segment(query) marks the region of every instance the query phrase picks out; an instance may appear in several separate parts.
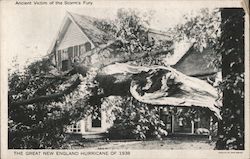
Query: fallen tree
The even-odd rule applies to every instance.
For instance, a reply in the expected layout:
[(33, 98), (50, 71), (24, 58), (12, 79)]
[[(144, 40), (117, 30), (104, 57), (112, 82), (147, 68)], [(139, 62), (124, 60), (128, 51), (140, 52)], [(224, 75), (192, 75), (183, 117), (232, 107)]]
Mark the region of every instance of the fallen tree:
[[(129, 64), (123, 63), (115, 63), (107, 66), (101, 69), (96, 69), (97, 73), (95, 80), (99, 83), (99, 87), (103, 89), (103, 93), (98, 95), (100, 98), (110, 96), (110, 95), (125, 96), (130, 93), (136, 99), (141, 102), (153, 105), (157, 105), (178, 106), (182, 106), (186, 107), (195, 106), (206, 107), (213, 111), (217, 117), (221, 119), (219, 111), (218, 98), (218, 94), (215, 88), (206, 82), (193, 77), (189, 77), (174, 69), (170, 67), (158, 66), (145, 67), (141, 66), (134, 66)], [(67, 86), (60, 93), (56, 93), (38, 97), (31, 99), (10, 103), (10, 105), (15, 106), (24, 105), (42, 102), (43, 101), (54, 100), (68, 94), (74, 90), (80, 83), (79, 77), (74, 79), (67, 80)], [(85, 75), (86, 67), (77, 67), (78, 73)]]

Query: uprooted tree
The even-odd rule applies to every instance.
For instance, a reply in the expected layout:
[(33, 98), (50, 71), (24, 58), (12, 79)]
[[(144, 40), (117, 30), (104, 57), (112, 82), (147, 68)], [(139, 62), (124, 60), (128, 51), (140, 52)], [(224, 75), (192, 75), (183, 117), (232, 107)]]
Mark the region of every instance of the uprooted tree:
[[(119, 106), (123, 111), (115, 108), (113, 112), (120, 116), (115, 123), (113, 130), (129, 131), (131, 136), (142, 139), (148, 136), (154, 136), (159, 138), (167, 134), (164, 128), (164, 123), (160, 120), (156, 105), (164, 105), (169, 104), (189, 107), (194, 105), (208, 108), (216, 115), (220, 118), (219, 108), (214, 107), (213, 99), (218, 95), (211, 86), (205, 82), (186, 76), (171, 68), (163, 66), (162, 55), (171, 54), (173, 49), (170, 45), (157, 46), (145, 37), (146, 27), (145, 26), (146, 22), (139, 17), (137, 12), (132, 10), (128, 11), (120, 10), (118, 16), (118, 22), (109, 25), (105, 22), (97, 22), (97, 25), (102, 26), (106, 29), (110, 30), (115, 36), (117, 40), (104, 46), (95, 48), (86, 56), (75, 59), (71, 70), (63, 73), (57, 71), (53, 66), (48, 59), (36, 62), (27, 67), (24, 72), (16, 71), (9, 75), (9, 89), (8, 93), (9, 103), (9, 148), (60, 148), (65, 141), (65, 125), (69, 125), (82, 118), (90, 114), (99, 107), (103, 98), (113, 95), (123, 97)], [(214, 37), (208, 41), (216, 44), (217, 34), (209, 31), (217, 29), (207, 27), (206, 24), (210, 24), (211, 20), (207, 15), (205, 20), (201, 18), (189, 20), (185, 25), (177, 27), (177, 31), (186, 30), (185, 33), (177, 32), (184, 34), (193, 33), (200, 27), (205, 27), (206, 33)], [(203, 35), (203, 41), (195, 39), (196, 43), (198, 49), (202, 48), (207, 41), (204, 41), (208, 35)], [(95, 57), (98, 62), (93, 64), (89, 59)], [(181, 98), (175, 99), (171, 98), (172, 94)], [(126, 128), (118, 123), (128, 123)], [(182, 100), (182, 96), (191, 100)], [(204, 23), (197, 23), (197, 20)], [(178, 37), (173, 39), (177, 41)], [(208, 14), (204, 10), (204, 14)], [(191, 34), (189, 36), (195, 36)]]

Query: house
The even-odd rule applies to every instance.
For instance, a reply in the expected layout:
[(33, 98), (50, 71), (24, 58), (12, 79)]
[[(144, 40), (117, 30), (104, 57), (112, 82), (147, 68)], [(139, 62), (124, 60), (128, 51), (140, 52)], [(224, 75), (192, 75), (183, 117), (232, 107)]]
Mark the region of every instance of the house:
[[(48, 52), (51, 60), (57, 68), (61, 71), (66, 71), (70, 69), (72, 61), (70, 60), (74, 57), (83, 56), (91, 53), (91, 49), (92, 50), (101, 46), (105, 46), (114, 40), (114, 37), (106, 32), (98, 28), (95, 24), (96, 19), (91, 17), (76, 14), (67, 12), (62, 24), (55, 38), (50, 47)], [(196, 52), (190, 44), (187, 50), (181, 53), (174, 53), (168, 60), (166, 57), (166, 61), (173, 61), (170, 65), (185, 74), (192, 76), (198, 77), (203, 79), (211, 75), (216, 74), (216, 70), (212, 70), (211, 68), (207, 68), (208, 60), (206, 60), (205, 56), (209, 56), (202, 53)], [(112, 122), (108, 121), (106, 112), (99, 110), (97, 119), (90, 116), (68, 127), (67, 131), (70, 133), (91, 134), (102, 133), (112, 126)], [(195, 127), (195, 123), (188, 125), (187, 131), (184, 129), (180, 129), (182, 122), (180, 118), (178, 119), (175, 117), (168, 114), (166, 108), (161, 108), (161, 115), (162, 119), (166, 124), (166, 128), (170, 130), (174, 133), (175, 132), (181, 131), (190, 133), (194, 133), (194, 128), (203, 127), (207, 128), (208, 126), (206, 122), (206, 126), (201, 126), (203, 123), (198, 121), (198, 125)], [(156, 43), (160, 43), (167, 40), (171, 40), (167, 33), (150, 29), (149, 28), (147, 37), (150, 39), (155, 40)], [(204, 51), (209, 54), (212, 51), (208, 49)], [(201, 119), (206, 121), (208, 119)], [(183, 109), (179, 109), (180, 112)]]

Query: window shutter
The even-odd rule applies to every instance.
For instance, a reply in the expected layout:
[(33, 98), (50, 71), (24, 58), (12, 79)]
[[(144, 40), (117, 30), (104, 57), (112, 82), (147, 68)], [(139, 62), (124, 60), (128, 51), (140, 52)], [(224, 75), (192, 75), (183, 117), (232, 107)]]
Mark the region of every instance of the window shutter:
[(81, 53), (81, 47), (82, 46), (78, 45), (78, 54), (80, 57)]
[(58, 50), (58, 64), (57, 62), (58, 66), (59, 70), (61, 67), (61, 60), (62, 62), (61, 54), (61, 50)]

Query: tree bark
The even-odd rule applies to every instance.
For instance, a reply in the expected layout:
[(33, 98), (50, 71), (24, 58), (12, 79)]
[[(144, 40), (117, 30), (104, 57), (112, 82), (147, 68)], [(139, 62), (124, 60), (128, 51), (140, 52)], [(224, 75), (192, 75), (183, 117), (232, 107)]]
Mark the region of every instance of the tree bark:
[[(233, 149), (244, 150), (244, 97), (241, 97), (240, 93), (244, 92), (244, 82), (239, 85), (237, 83), (237, 87), (233, 86), (233, 83), (230, 83), (230, 81), (236, 82), (239, 76), (244, 73), (244, 13), (243, 9), (234, 8), (234, 9), (227, 8), (221, 10), (222, 24), (222, 35), (221, 39), (222, 49), (222, 71), (223, 81), (226, 82), (228, 88), (224, 88), (223, 93), (223, 101), (222, 114), (223, 120), (219, 121), (219, 125), (218, 132), (219, 138), (216, 144), (216, 149)], [(236, 92), (236, 88), (240, 90), (240, 92)]]

